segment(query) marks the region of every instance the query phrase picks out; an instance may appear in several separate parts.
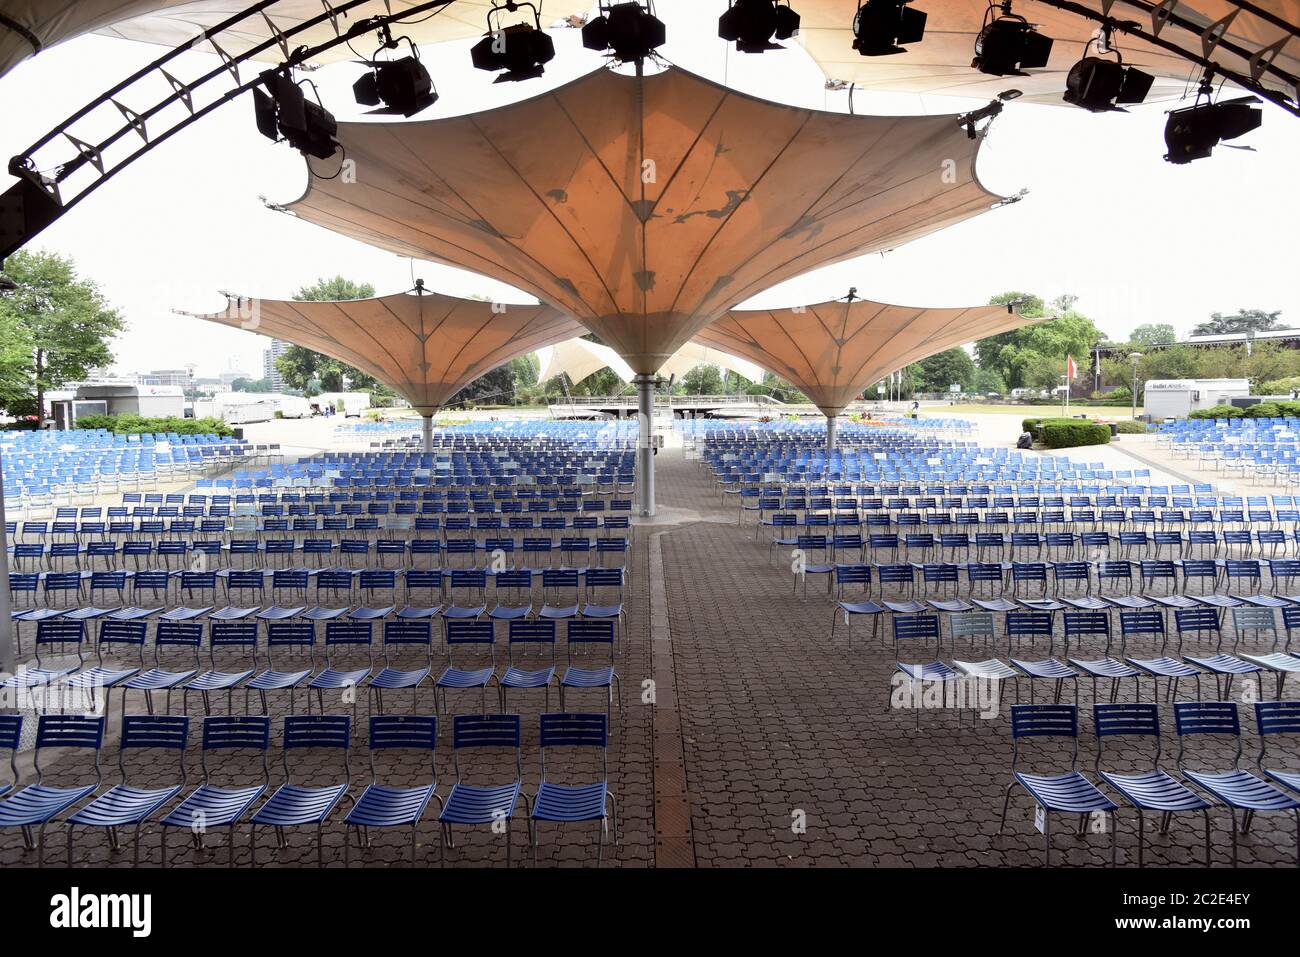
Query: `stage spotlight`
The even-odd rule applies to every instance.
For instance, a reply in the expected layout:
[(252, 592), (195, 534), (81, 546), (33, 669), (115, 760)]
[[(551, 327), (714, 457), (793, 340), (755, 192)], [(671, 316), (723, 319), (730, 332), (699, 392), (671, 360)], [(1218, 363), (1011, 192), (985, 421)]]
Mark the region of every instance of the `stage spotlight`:
[[(524, 80), (544, 75), (544, 64), (555, 58), (554, 41), (541, 27), (538, 10), (532, 3), (517, 3), (510, 0), (505, 4), (494, 6), (488, 15), (488, 33), (470, 50), (473, 67), (491, 72), (502, 72), (495, 82)], [(503, 27), (493, 27), (491, 15), (506, 11), (513, 12), (522, 7), (529, 7), (533, 13), (533, 23), (522, 22)]]
[[(400, 114), (409, 117), (435, 103), (439, 99), (427, 69), (420, 62), (418, 49), (408, 36), (393, 39), (386, 24), (380, 30), (380, 45), (373, 60), (359, 61), (371, 69), (353, 84), (354, 97), (359, 105), (383, 107), (368, 112), (374, 114)], [(393, 60), (378, 60), (379, 51), (396, 49), (404, 38), (410, 46), (410, 55)]]
[(1154, 76), (1118, 62), (1097, 57), (1085, 57), (1072, 67), (1067, 77), (1064, 101), (1094, 112), (1121, 110), (1117, 103), (1136, 104), (1144, 101), (1154, 81)]
[(667, 41), (665, 24), (653, 14), (652, 4), (647, 0), (644, 8), (640, 2), (627, 2), (600, 5), (600, 15), (587, 22), (582, 29), (583, 47), (598, 51), (610, 50), (613, 58), (621, 62), (642, 60)]
[(737, 51), (748, 53), (760, 53), (770, 49), (782, 49), (780, 45), (771, 41), (789, 39), (798, 33), (801, 18), (789, 5), (771, 0), (729, 0), (729, 9), (719, 17), (718, 36), (727, 41), (735, 41)]
[(917, 43), (923, 39), (927, 16), (925, 12), (911, 8), (902, 0), (864, 0), (859, 0), (859, 5), (853, 21), (853, 49), (863, 56), (880, 56), (906, 52), (902, 44)]
[(287, 73), (269, 69), (261, 74), (261, 80), (268, 92), (253, 87), (256, 120), (259, 131), (272, 140), (284, 139), (294, 148), (307, 155), (322, 159), (329, 159), (340, 147), (336, 139), (337, 123), (334, 117), (318, 103), (307, 99), (302, 89)]
[(1023, 70), (1046, 67), (1049, 59), (1053, 43), (1052, 39), (1038, 33), (1035, 26), (1019, 16), (1010, 12), (1010, 2), (990, 7), (990, 11), (1000, 5), (1003, 14), (985, 25), (976, 39), (973, 67), (984, 73), (994, 75), (1024, 75)]
[(1247, 96), (1216, 103), (1202, 103), (1170, 112), (1165, 129), (1165, 139), (1168, 151), (1164, 158), (1168, 161), (1179, 165), (1210, 156), (1214, 147), (1224, 140), (1234, 139), (1259, 127), (1262, 121), (1262, 111), (1253, 105), (1262, 102), (1257, 96)]

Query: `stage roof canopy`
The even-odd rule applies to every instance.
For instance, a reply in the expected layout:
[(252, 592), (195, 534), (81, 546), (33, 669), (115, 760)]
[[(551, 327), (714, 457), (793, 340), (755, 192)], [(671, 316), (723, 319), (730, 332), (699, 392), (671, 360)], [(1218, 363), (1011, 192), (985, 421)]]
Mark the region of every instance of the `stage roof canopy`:
[(427, 121), (340, 124), (337, 137), (358, 172), (353, 183), (322, 167), (291, 211), (306, 220), (402, 255), (448, 263), (506, 282), (572, 315), (618, 352), (637, 373), (652, 374), (709, 321), (772, 285), (817, 267), (896, 246), (988, 210), (1000, 198), (984, 190), (974, 173), (979, 140), (969, 138), (954, 116), (877, 117), (815, 111), (754, 99), (674, 67), (639, 79), (604, 68), (530, 100), (467, 116)]
[[(628, 365), (609, 347), (581, 338), (577, 338), (539, 350), (540, 365), (538, 381), (544, 382), (560, 374), (567, 374), (571, 383), (576, 384), (604, 368), (611, 368), (624, 383), (631, 381), (634, 374)], [(761, 382), (764, 371), (754, 363), (693, 341), (680, 348), (657, 372), (662, 377), (676, 376), (679, 380), (698, 365), (714, 365), (726, 371), (736, 373), (752, 382)]]
[[(975, 44), (990, 5), (986, 0), (919, 0), (913, 5), (927, 14), (924, 38), (901, 53), (872, 57), (861, 56), (852, 47), (856, 0), (800, 0), (795, 5), (802, 19), (799, 39), (829, 78), (854, 83), (865, 90), (967, 96), (989, 100), (1006, 89), (1020, 89), (1025, 101), (1062, 105), (1067, 72), (1082, 56), (1099, 26), (1098, 22), (1038, 0), (1015, 0), (1012, 9), (1054, 40), (1049, 65), (1026, 76), (989, 76), (971, 68)], [(1172, 12), (1204, 29), (1236, 11), (1223, 38), (1253, 53), (1287, 40), (1274, 65), (1294, 77), (1300, 72), (1300, 42), (1293, 30), (1270, 21), (1266, 14), (1294, 27), (1300, 26), (1300, 0), (1252, 0), (1257, 13), (1228, 0), (1186, 0), (1173, 4), (1116, 0), (1109, 10), (1112, 18), (1139, 23), (1146, 34), (1153, 33), (1153, 7), (1172, 6)], [(1201, 68), (1189, 60), (1130, 34), (1118, 33), (1114, 36), (1125, 62), (1158, 76), (1148, 99), (1179, 97), (1194, 87)], [(1166, 23), (1157, 36), (1197, 55), (1203, 54), (1200, 34)], [(1245, 76), (1252, 75), (1248, 56), (1239, 56), (1221, 45), (1210, 59)], [(1261, 83), (1294, 99), (1298, 92), (1280, 77), (1264, 73)], [(1100, 14), (1106, 4), (1101, 0), (1080, 0), (1080, 5)], [(1095, 45), (1086, 52), (1097, 56)]]
[(494, 304), (486, 301), (466, 300), (424, 291), (349, 301), (295, 301), (231, 298), (226, 311), (199, 318), (259, 333), (317, 351), (352, 365), (387, 384), (425, 415), (443, 406), (471, 381), (514, 358), (582, 333), (582, 326), (547, 305)]
[(1029, 321), (1001, 306), (941, 309), (899, 306), (855, 298), (779, 310), (735, 310), (698, 332), (697, 340), (751, 360), (798, 387), (827, 415), (838, 415), (865, 388), (909, 364), (939, 352), (1026, 325)]
[[(7, 17), (38, 41), (42, 48), (91, 32), (175, 48), (255, 4), (253, 0), (0, 0), (0, 16)], [(406, 35), (419, 45), (485, 34), (492, 0), (456, 0), (445, 7), (415, 15), (412, 21), (394, 27), (393, 36)], [(281, 31), (324, 14), (327, 7), (319, 0), (279, 0), (266, 8), (222, 32), (218, 42), (226, 53), (235, 56), (273, 37), (268, 19)], [(0, 22), (0, 75), (37, 51), (29, 38)], [(415, 0), (375, 0), (338, 15), (339, 30), (345, 31), (359, 20), (386, 13), (386, 5), (396, 14), (415, 5)], [(338, 35), (328, 19), (288, 38), (290, 48), (318, 45)], [(544, 26), (571, 15), (585, 13), (591, 4), (585, 0), (546, 0)], [(323, 64), (357, 57), (345, 44), (339, 44), (310, 62)], [(524, 7), (515, 13), (501, 12), (500, 26), (531, 19), (531, 11)], [(277, 44), (257, 58), (277, 63), (285, 59)], [(352, 42), (366, 57), (374, 53), (359, 41)], [(214, 52), (207, 43), (197, 49)]]

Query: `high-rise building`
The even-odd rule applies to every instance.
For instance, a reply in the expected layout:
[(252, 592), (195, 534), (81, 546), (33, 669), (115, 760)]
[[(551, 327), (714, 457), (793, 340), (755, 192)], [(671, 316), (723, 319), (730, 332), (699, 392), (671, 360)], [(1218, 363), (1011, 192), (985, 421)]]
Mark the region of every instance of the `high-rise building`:
[(277, 339), (272, 339), (270, 348), (263, 351), (263, 377), (270, 380), (272, 392), (284, 392), (284, 381), (276, 366), (276, 360), (284, 354), (291, 344)]

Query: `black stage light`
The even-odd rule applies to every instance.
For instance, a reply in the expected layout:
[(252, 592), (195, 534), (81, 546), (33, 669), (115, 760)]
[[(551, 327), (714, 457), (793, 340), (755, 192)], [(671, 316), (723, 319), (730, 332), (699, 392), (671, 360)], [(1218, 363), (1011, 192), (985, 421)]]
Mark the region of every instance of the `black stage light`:
[(302, 153), (322, 159), (330, 158), (340, 147), (336, 140), (337, 124), (333, 116), (318, 103), (306, 99), (303, 90), (287, 73), (269, 69), (261, 74), (262, 84), (267, 88), (269, 95), (254, 87), (255, 116), (259, 131), (272, 140), (282, 138)]
[(368, 112), (375, 114), (399, 114), (409, 117), (434, 104), (439, 99), (429, 74), (416, 56), (412, 55), (395, 60), (366, 62), (371, 69), (353, 84), (353, 93), (359, 105), (383, 107)]
[(770, 49), (782, 49), (772, 40), (786, 40), (796, 35), (799, 29), (800, 17), (788, 4), (782, 4), (773, 0), (729, 0), (729, 8), (719, 17), (718, 36), (727, 41), (735, 41), (737, 51), (748, 53), (760, 53)]
[(653, 14), (652, 4), (648, 0), (645, 6), (638, 2), (628, 2), (600, 5), (600, 14), (585, 24), (582, 29), (583, 47), (598, 51), (609, 50), (614, 59), (622, 62), (642, 60), (667, 41), (665, 24)]
[[(545, 64), (554, 58), (555, 52), (552, 38), (541, 28), (539, 12), (532, 3), (517, 3), (510, 0), (505, 4), (494, 6), (488, 15), (488, 32), (471, 50), (472, 63), (476, 68), (491, 72), (503, 72), (496, 82), (523, 80), (543, 75)], [(520, 22), (504, 27), (493, 27), (492, 15), (504, 10), (512, 12), (526, 6), (532, 10), (534, 23)]]
[(879, 56), (906, 52), (902, 44), (917, 43), (923, 39), (927, 16), (925, 12), (910, 7), (902, 0), (865, 0), (865, 4), (861, 0), (854, 18), (852, 30), (854, 35), (853, 48), (863, 56)]
[(1253, 95), (1215, 103), (1202, 103), (1170, 112), (1165, 129), (1165, 139), (1168, 151), (1164, 158), (1168, 161), (1179, 165), (1210, 156), (1214, 147), (1223, 140), (1234, 139), (1259, 127), (1262, 121), (1262, 111), (1254, 106), (1262, 101)]
[(1144, 101), (1154, 82), (1154, 76), (1118, 62), (1097, 57), (1085, 57), (1072, 67), (1067, 77), (1064, 101), (1094, 112), (1119, 110), (1117, 103), (1136, 104)]
[[(994, 75), (1023, 75), (1023, 70), (1046, 67), (1049, 59), (1053, 43), (1052, 39), (1037, 32), (1036, 28), (1022, 17), (1009, 13), (995, 19), (984, 26), (976, 40), (973, 67), (984, 73)], [(1011, 5), (1005, 4), (1004, 11)]]

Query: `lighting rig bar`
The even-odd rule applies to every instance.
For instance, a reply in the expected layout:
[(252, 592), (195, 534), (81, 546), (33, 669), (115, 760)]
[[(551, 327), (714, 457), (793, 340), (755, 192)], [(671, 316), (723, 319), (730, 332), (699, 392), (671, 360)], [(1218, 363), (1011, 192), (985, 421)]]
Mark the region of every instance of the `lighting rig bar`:
[[(322, 0), (321, 14), (281, 30), (266, 12), (280, 0), (261, 0), (151, 62), (78, 110), (9, 162), (9, 172), (19, 180), (0, 195), (0, 263), (130, 164), (202, 118), (262, 83), (261, 73), (246, 82), (240, 78), (239, 66), (278, 45), (284, 60), (273, 70), (301, 66), (318, 54), (392, 24), (450, 5), (456, 0), (425, 0), (394, 14), (385, 0), (384, 12), (358, 21), (341, 30), (340, 18), (358, 7), (376, 4), (379, 0), (343, 0), (334, 5)], [(244, 20), (259, 14), (271, 29), (271, 37), (238, 55), (228, 55), (219, 44), (220, 34)], [(124, 124), (97, 144), (86, 143), (68, 130), (71, 126), (109, 102), (124, 116)], [(170, 62), (207, 41), (223, 62), (191, 82), (182, 82), (166, 70)], [(144, 78), (157, 76), (163, 77), (173, 91), (148, 110), (139, 113), (117, 100), (118, 95)], [(38, 170), (34, 155), (61, 136), (73, 145), (78, 155), (47, 173)], [(193, 92), (219, 77), (231, 75), (237, 85), (204, 107), (194, 107)], [(301, 32), (329, 21), (337, 36), (315, 46), (291, 48), (290, 39)], [(152, 138), (146, 124), (164, 110), (180, 102), (189, 114)], [(104, 152), (133, 132), (141, 138), (142, 145), (113, 165), (106, 164)], [(99, 175), (70, 197), (63, 197), (61, 187), (72, 174), (88, 166)]]
[[(1102, 0), (1102, 12), (1097, 12), (1074, 0), (1036, 0), (1042, 3), (1083, 17), (1109, 27), (1114, 32), (1127, 34), (1196, 64), (1275, 104), (1294, 116), (1300, 117), (1300, 79), (1275, 66), (1268, 54), (1280, 52), (1280, 43), (1254, 52), (1213, 33), (1224, 21), (1204, 28), (1173, 12), (1174, 3), (1169, 0), (1152, 4), (1143, 0), (1127, 0), (1152, 15), (1152, 27), (1150, 31), (1136, 21), (1116, 18), (1108, 14), (1115, 0)], [(1166, 23), (1194, 33), (1201, 38), (1206, 55), (1202, 56), (1160, 36)], [(1226, 68), (1207, 58), (1219, 47), (1249, 60), (1253, 75), (1247, 76)], [(1290, 96), (1264, 86), (1259, 80), (1266, 72), (1288, 83), (1292, 91)], [(1300, 28), (1268, 14), (1265, 19), (1300, 37)], [(1262, 12), (1246, 2), (1235, 3), (1241, 9), (1263, 17)]]

